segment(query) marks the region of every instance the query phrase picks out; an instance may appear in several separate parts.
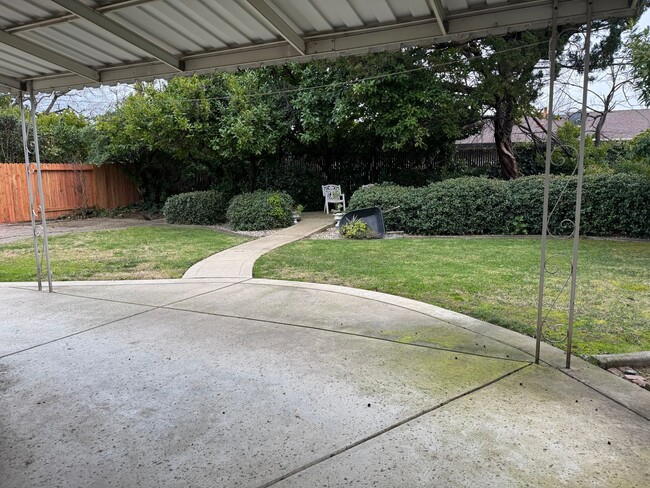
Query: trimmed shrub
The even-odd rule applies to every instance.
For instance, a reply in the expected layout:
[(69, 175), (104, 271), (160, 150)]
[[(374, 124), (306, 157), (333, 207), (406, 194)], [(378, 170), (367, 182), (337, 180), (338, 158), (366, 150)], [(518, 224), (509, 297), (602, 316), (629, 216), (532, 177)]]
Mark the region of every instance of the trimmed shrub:
[(292, 211), (294, 202), (291, 196), (284, 192), (272, 192), (256, 191), (256, 192), (240, 194), (232, 199), (227, 211), (227, 217), (235, 230), (262, 230), (292, 226)]
[[(386, 215), (386, 223), (390, 222), (390, 230), (401, 230), (414, 234), (431, 235), (486, 234), (541, 234), (544, 190), (544, 178), (539, 175), (508, 181), (479, 178), (462, 178), (435, 183), (423, 188), (409, 188), (392, 185), (377, 185), (360, 189), (350, 199), (355, 208), (374, 206), (385, 207), (401, 205), (399, 213)], [(650, 179), (624, 174), (585, 175), (583, 190), (581, 233), (596, 236), (621, 236), (650, 238)], [(549, 192), (549, 232), (555, 235), (570, 235), (573, 229), (577, 178), (569, 176), (552, 176)]]
[[(521, 218), (524, 227), (529, 234), (541, 234), (542, 230), (544, 186), (544, 176), (531, 176), (509, 181), (512, 214), (513, 219)], [(567, 176), (553, 176), (550, 181), (549, 194), (549, 232), (554, 235), (568, 235), (572, 233), (573, 227), (571, 223), (574, 219), (575, 211), (575, 201), (577, 178)]]
[(221, 192), (212, 190), (210, 191), (202, 191), (183, 193), (169, 197), (166, 201), (163, 208), (163, 213), (168, 223), (175, 224), (186, 224), (209, 225), (225, 222), (226, 218), (226, 203)]
[(502, 234), (508, 232), (513, 219), (510, 204), (508, 181), (473, 177), (447, 180), (425, 187), (423, 203), (418, 215), (418, 226), (423, 234), (438, 235), (481, 234)]
[[(635, 175), (619, 174), (601, 174), (599, 175), (586, 175), (584, 179), (581, 221), (581, 233), (586, 235), (605, 236), (650, 237), (650, 180)], [(549, 192), (549, 212), (552, 211), (549, 221), (549, 233), (556, 235), (568, 235), (572, 233), (575, 216), (575, 205), (577, 177), (551, 177)], [(510, 182), (513, 212), (524, 217), (528, 233), (541, 234), (542, 228), (543, 196), (543, 177), (522, 178)]]
[(650, 237), (650, 179), (630, 174), (616, 174), (612, 175), (595, 175), (586, 177), (584, 182), (581, 227), (584, 234), (598, 236), (615, 235), (646, 238)]

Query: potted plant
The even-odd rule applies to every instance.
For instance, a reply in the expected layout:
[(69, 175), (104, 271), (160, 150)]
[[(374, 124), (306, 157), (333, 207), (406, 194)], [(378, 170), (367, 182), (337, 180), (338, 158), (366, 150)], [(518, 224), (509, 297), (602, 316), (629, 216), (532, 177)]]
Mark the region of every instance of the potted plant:
[(343, 208), (342, 204), (338, 204), (335, 210), (334, 214), (335, 226), (338, 227), (341, 220), (344, 215)]
[(293, 208), (292, 217), (295, 225), (296, 224), (301, 220), (301, 214), (304, 210), (304, 206), (300, 204), (298, 204)]

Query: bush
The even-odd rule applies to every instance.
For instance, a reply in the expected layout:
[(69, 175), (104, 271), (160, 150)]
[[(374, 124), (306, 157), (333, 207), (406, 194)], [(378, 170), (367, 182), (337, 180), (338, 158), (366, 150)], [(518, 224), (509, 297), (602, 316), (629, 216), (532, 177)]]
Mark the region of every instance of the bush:
[(650, 178), (650, 130), (646, 130), (634, 138), (629, 144), (628, 151), (626, 152), (621, 151), (618, 158), (613, 166), (614, 171), (618, 173), (626, 173), (639, 175), (646, 178)]
[[(524, 224), (527, 232), (531, 234), (541, 234), (542, 230), (544, 187), (544, 176), (532, 176), (512, 180), (509, 184), (511, 204), (513, 219), (521, 217), (520, 221)], [(550, 181), (549, 194), (549, 232), (554, 235), (566, 235), (572, 233), (572, 225), (567, 220), (574, 221), (575, 211), (576, 178), (567, 176), (553, 176)]]
[[(391, 230), (401, 230), (414, 234), (431, 235), (484, 234), (541, 234), (544, 190), (544, 178), (539, 175), (507, 181), (478, 178), (462, 178), (435, 183), (423, 188), (410, 188), (393, 185), (376, 185), (357, 190), (349, 202), (356, 208), (372, 206), (386, 207), (400, 205), (400, 210), (386, 216), (387, 227)], [(581, 233), (596, 236), (621, 236), (650, 238), (650, 179), (624, 174), (597, 174), (584, 176)], [(549, 231), (555, 235), (570, 235), (573, 227), (577, 178), (569, 176), (552, 176), (549, 191)]]
[(617, 235), (624, 236), (646, 238), (650, 238), (650, 179), (628, 174), (615, 174), (613, 175), (596, 175), (585, 178), (583, 193), (581, 225), (584, 234), (597, 236)]
[(423, 204), (419, 211), (418, 218), (418, 226), (423, 233), (434, 235), (484, 234), (502, 234), (508, 232), (514, 217), (511, 212), (509, 194), (508, 182), (503, 180), (469, 177), (447, 180), (425, 187), (424, 192)]
[[(605, 236), (650, 237), (650, 179), (624, 174), (586, 175), (584, 179), (581, 221), (581, 233), (586, 235)], [(549, 211), (553, 210), (549, 220), (549, 232), (555, 235), (566, 235), (572, 233), (575, 216), (575, 203), (577, 183), (577, 177), (552, 177), (549, 192)], [(543, 176), (517, 179), (511, 182), (511, 192), (512, 206), (517, 215), (524, 216), (528, 233), (541, 234), (542, 228), (543, 194)]]
[(263, 230), (290, 226), (293, 222), (292, 213), (294, 202), (291, 196), (283, 192), (272, 192), (257, 191), (257, 192), (240, 194), (232, 199), (227, 211), (227, 217), (235, 230)]
[(166, 201), (163, 208), (163, 213), (168, 223), (179, 224), (186, 224), (209, 225), (225, 222), (226, 218), (226, 203), (221, 192), (212, 190), (213, 191), (206, 191), (183, 193), (169, 197)]

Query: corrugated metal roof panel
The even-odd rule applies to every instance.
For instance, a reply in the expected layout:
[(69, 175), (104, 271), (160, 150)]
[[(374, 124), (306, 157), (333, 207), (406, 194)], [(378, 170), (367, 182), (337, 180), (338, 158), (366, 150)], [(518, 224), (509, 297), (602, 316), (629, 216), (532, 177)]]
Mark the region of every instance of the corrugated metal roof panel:
[(297, 0), (272, 0), (268, 2), (276, 11), (279, 15), (285, 19), (294, 30), (302, 35), (307, 35), (319, 32), (331, 32), (334, 28), (318, 7), (313, 2), (307, 1), (303, 2), (300, 8), (296, 7)]
[(26, 54), (21, 51), (0, 44), (0, 73), (4, 74), (11, 77), (26, 78), (31, 78), (55, 73), (59, 73), (63, 71), (60, 67), (34, 56)]
[(68, 13), (65, 9), (47, 0), (16, 1), (6, 0), (0, 0), (0, 29), (4, 29), (7, 27), (45, 18), (64, 15)]
[(58, 24), (48, 27), (21, 32), (19, 36), (58, 52), (63, 55), (77, 60), (92, 67), (99, 67), (126, 62), (135, 62), (147, 57), (146, 53), (136, 48), (119, 38), (83, 20), (75, 20), (65, 24)]
[[(112, 83), (124, 79), (167, 77), (175, 74), (253, 66), (290, 60), (305, 61), (311, 58), (398, 48), (409, 45), (462, 40), (488, 34), (501, 34), (507, 31), (547, 27), (552, 13), (552, 0), (248, 0), (0, 0), (0, 48), (4, 54), (0, 64), (0, 78), (14, 88), (32, 79), (37, 89)], [(595, 18), (632, 15), (639, 10), (629, 6), (628, 0), (593, 0)], [(561, 22), (580, 22), (585, 20), (586, 0), (561, 0), (558, 11)], [(75, 3), (80, 1), (95, 11), (79, 10)], [(441, 19), (436, 19), (436, 9), (441, 10)]]

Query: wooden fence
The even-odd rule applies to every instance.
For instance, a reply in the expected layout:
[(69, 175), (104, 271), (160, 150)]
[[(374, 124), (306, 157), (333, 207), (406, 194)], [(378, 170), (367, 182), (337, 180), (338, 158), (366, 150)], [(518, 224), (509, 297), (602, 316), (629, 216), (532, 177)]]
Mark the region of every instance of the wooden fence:
[[(69, 215), (81, 210), (93, 207), (110, 209), (139, 202), (140, 198), (136, 185), (128, 179), (118, 166), (112, 165), (97, 166), (82, 164), (41, 164), (46, 215), (48, 219)], [(0, 163), (0, 223), (26, 222), (30, 220), (29, 207), (29, 198), (26, 172), (24, 163)], [(39, 201), (35, 165), (31, 164), (32, 180), (37, 206)]]

